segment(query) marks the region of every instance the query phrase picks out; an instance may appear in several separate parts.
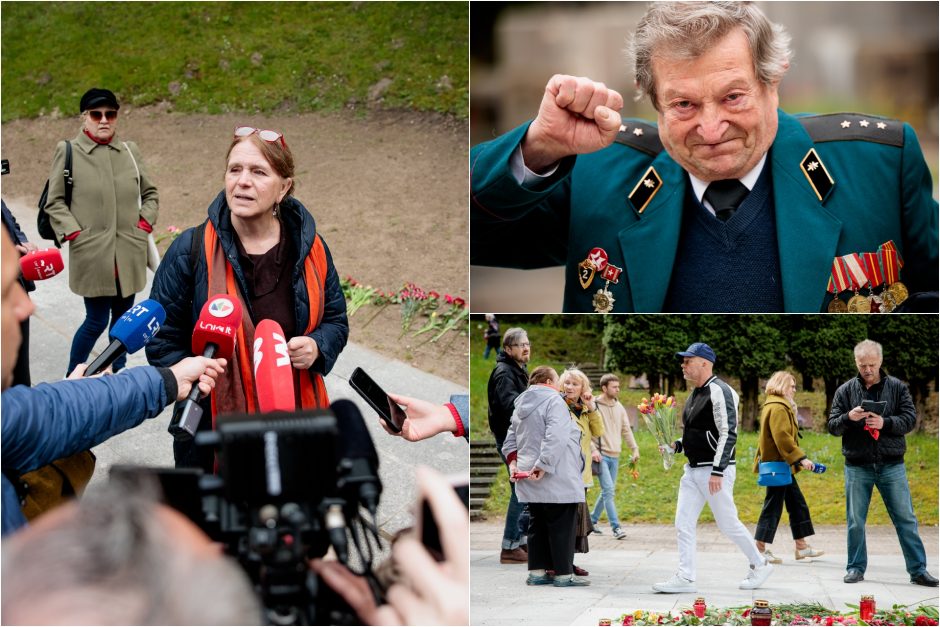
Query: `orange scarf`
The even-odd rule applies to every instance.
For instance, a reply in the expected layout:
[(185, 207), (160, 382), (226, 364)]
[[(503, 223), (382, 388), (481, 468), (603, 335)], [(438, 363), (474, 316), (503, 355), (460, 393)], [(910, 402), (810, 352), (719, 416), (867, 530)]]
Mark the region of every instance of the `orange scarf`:
[[(224, 375), (219, 377), (211, 395), (213, 429), (216, 429), (216, 416), (220, 413), (258, 413), (258, 402), (253, 377), (253, 345), (255, 328), (242, 295), (236, 283), (232, 266), (227, 260), (212, 222), (207, 220), (204, 236), (204, 248), (207, 266), (207, 299), (216, 294), (222, 293), (239, 300), (243, 311), (242, 323), (238, 329), (234, 355)], [(324, 302), (324, 283), (327, 272), (327, 260), (322, 240), (316, 235), (312, 246), (304, 261), (304, 278), (308, 294), (309, 314), (304, 334), (310, 334), (322, 321)], [(293, 369), (296, 408), (324, 408), (329, 406), (329, 400), (322, 376), (311, 369), (303, 370)]]

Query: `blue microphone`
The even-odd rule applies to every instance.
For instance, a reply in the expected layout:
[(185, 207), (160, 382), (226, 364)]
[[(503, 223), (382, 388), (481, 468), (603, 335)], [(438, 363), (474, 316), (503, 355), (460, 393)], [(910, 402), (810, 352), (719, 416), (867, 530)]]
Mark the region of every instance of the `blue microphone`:
[(166, 313), (163, 307), (155, 300), (147, 299), (133, 306), (120, 317), (109, 332), (110, 344), (86, 369), (85, 376), (90, 376), (100, 373), (113, 363), (118, 357), (125, 353), (131, 354), (139, 350), (153, 338), (159, 331), (166, 317)]

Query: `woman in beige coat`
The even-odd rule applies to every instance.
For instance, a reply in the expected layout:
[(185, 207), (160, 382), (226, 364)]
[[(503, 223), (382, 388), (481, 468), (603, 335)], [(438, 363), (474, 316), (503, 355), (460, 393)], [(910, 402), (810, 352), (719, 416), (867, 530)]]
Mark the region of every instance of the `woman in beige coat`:
[[(119, 103), (112, 91), (94, 88), (83, 94), (80, 103), (82, 128), (77, 137), (71, 141), (73, 182), (70, 205), (66, 205), (63, 173), (66, 157), (66, 141), (57, 145), (50, 176), (46, 210), (58, 241), (69, 241), (69, 285), (73, 292), (83, 297), (87, 316), (73, 337), (67, 374), (78, 364), (85, 362), (100, 335), (133, 305), (135, 294), (145, 288), (148, 253), (148, 236), (158, 218), (158, 195), (156, 187), (147, 176), (136, 144), (118, 140), (115, 134), (118, 118)], [(124, 366), (127, 357), (123, 355), (112, 364), (115, 372)]]

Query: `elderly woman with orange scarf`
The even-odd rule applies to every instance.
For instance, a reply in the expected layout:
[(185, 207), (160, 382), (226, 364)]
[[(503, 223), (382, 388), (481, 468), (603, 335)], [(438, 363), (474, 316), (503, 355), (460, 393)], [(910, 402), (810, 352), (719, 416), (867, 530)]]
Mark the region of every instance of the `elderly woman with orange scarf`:
[[(221, 377), (211, 398), (202, 400), (204, 415), (198, 429), (213, 429), (217, 413), (258, 411), (253, 379), (253, 346), (255, 325), (265, 318), (278, 322), (285, 333), (287, 355), (293, 368), (296, 408), (321, 408), (330, 405), (323, 380), (347, 342), (349, 332), (346, 305), (330, 252), (317, 230), (316, 222), (307, 208), (292, 196), (294, 185), (294, 160), (284, 136), (277, 131), (237, 127), (225, 160), (224, 189), (208, 207), (208, 219), (199, 226), (185, 231), (169, 248), (155, 276), (150, 297), (163, 305), (168, 315), (161, 331), (145, 348), (151, 365), (170, 365), (191, 354), (192, 331), (207, 298), (222, 293), (241, 302), (243, 314), (234, 356), (225, 377)], [(194, 466), (213, 471), (212, 451), (197, 451), (192, 440), (173, 442), (176, 466)]]

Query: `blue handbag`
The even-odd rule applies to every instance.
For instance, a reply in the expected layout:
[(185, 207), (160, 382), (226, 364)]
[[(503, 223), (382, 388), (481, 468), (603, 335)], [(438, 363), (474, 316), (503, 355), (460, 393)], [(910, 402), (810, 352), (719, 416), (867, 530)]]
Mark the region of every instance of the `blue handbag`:
[(771, 462), (759, 462), (758, 485), (765, 486), (771, 487), (776, 486), (784, 486), (792, 483), (792, 476), (789, 464), (782, 461), (775, 461)]

